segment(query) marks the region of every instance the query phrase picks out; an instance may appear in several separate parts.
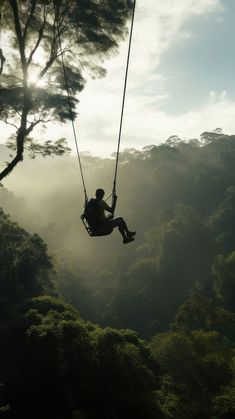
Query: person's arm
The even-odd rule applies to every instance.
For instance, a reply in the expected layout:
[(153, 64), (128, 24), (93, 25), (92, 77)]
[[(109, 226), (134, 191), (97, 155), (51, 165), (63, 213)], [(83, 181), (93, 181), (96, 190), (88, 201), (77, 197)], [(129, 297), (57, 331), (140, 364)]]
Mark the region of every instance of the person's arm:
[(106, 202), (105, 210), (111, 213), (112, 214), (114, 213), (116, 206), (117, 199), (117, 195), (115, 193), (113, 196), (113, 200), (112, 205), (110, 208)]
[(112, 208), (111, 206), (112, 214), (113, 214), (115, 210), (117, 201), (117, 196), (114, 192), (112, 199)]

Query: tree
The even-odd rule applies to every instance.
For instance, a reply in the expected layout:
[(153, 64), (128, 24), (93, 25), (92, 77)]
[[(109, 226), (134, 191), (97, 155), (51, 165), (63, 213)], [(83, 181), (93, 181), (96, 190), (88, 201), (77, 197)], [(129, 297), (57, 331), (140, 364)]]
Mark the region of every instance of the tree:
[(0, 273), (1, 303), (5, 300), (20, 301), (24, 298), (35, 296), (47, 292), (53, 292), (54, 288), (54, 284), (52, 278), (52, 264), (51, 259), (47, 253), (47, 246), (37, 234), (30, 235), (16, 223), (12, 222), (8, 216), (0, 209), (0, 264), (1, 268)]
[(225, 337), (234, 342), (235, 338), (235, 315), (222, 307), (217, 305), (211, 298), (208, 298), (198, 293), (195, 293), (187, 299), (179, 309), (175, 318), (174, 327), (188, 332), (195, 330), (216, 331), (223, 337)]
[[(75, 106), (78, 102), (77, 95), (84, 87), (85, 81), (83, 74), (84, 68), (94, 77), (100, 77), (105, 75), (105, 70), (98, 65), (98, 61), (117, 49), (118, 43), (125, 35), (127, 31), (126, 24), (132, 5), (132, 0), (106, 1), (80, 0), (27, 0), (23, 2), (18, 0), (4, 0), (2, 4), (2, 17), (4, 33), (8, 39), (10, 47), (5, 53), (6, 61), (2, 72), (0, 90), (0, 120), (13, 126), (16, 131), (15, 139), (16, 149), (16, 155), (13, 159), (0, 174), (0, 181), (11, 172), (18, 163), (23, 160), (24, 146), (25, 142), (35, 127), (41, 124), (45, 125), (50, 121), (58, 121), (62, 123), (71, 117), (75, 120), (76, 114)], [(67, 86), (70, 92), (70, 106), (66, 94)], [(67, 76), (67, 84), (64, 75), (65, 71)], [(61, 63), (63, 58), (64, 70)]]
[(102, 329), (90, 323), (84, 322), (73, 308), (59, 299), (47, 296), (42, 296), (28, 300), (19, 306), (17, 315), (13, 321), (0, 325), (1, 338), (0, 355), (0, 375), (5, 387), (0, 405), (3, 409), (10, 405), (10, 418), (21, 417), (24, 411), (24, 418), (56, 418), (67, 419), (73, 417), (79, 417), (80, 412), (84, 419), (99, 418), (123, 418), (123, 412), (129, 417), (137, 417), (141, 419), (155, 419), (160, 418), (154, 392), (158, 385), (156, 375), (159, 369), (157, 363), (153, 360), (146, 342), (140, 340), (135, 332), (126, 330)]
[(235, 359), (233, 358), (231, 365), (232, 372), (233, 376), (232, 381), (230, 385), (225, 387), (221, 392), (215, 399), (213, 404), (214, 404), (213, 412), (214, 414), (213, 419), (233, 419), (235, 414)]
[(235, 186), (230, 186), (226, 188), (224, 193), (224, 197), (209, 219), (209, 226), (213, 229), (216, 234), (216, 241), (220, 247), (221, 251), (228, 254), (234, 250), (235, 242), (235, 236), (234, 232), (235, 226), (234, 214), (235, 198)]
[(182, 142), (181, 138), (177, 135), (173, 135), (171, 136), (167, 139), (165, 143), (171, 147), (176, 147)]
[(228, 345), (222, 340), (216, 332), (194, 331), (186, 333), (181, 330), (157, 335), (152, 339), (151, 348), (153, 355), (158, 361), (163, 370), (162, 386), (161, 391), (157, 393), (160, 398), (160, 404), (165, 418), (170, 419), (186, 419), (190, 418), (195, 419), (211, 419), (212, 413), (213, 399), (220, 393), (223, 388), (231, 383), (232, 374), (230, 365), (231, 365), (232, 352)]
[(224, 135), (221, 128), (216, 128), (215, 130), (207, 132), (207, 131), (202, 133), (200, 136), (202, 142), (206, 145), (211, 144), (209, 143), (214, 142), (218, 140), (223, 139)]
[(221, 255), (218, 256), (212, 268), (213, 275), (214, 279), (214, 286), (217, 296), (225, 305), (234, 312), (235, 310), (234, 300), (235, 292), (235, 270), (234, 272), (235, 264), (235, 252), (232, 252), (228, 257)]

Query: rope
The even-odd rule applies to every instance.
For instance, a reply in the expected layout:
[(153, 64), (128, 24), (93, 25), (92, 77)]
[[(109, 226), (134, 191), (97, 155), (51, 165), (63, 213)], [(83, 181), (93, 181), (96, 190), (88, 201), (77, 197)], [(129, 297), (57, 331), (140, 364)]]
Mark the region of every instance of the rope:
[(3, 0), (0, 0), (0, 77), (1, 75), (2, 74), (5, 60), (6, 60), (3, 54), (2, 47), (1, 49), (2, 37), (2, 14)]
[[(121, 113), (119, 130), (117, 151), (116, 156), (115, 170), (114, 174), (113, 189), (112, 193), (110, 197), (114, 195), (116, 191), (116, 187), (117, 175), (119, 159), (122, 130), (124, 112), (126, 95), (126, 91), (128, 75), (131, 47), (133, 31), (135, 14), (136, 4), (136, 0), (134, 0), (133, 5), (130, 33), (129, 40), (126, 68), (124, 86)], [(71, 97), (69, 91), (68, 80), (64, 60), (61, 39), (57, 24), (58, 39), (61, 52), (61, 58), (64, 76), (68, 98), (69, 108), (72, 126), (75, 142), (78, 160), (81, 176), (85, 197), (85, 201), (88, 200), (83, 172), (78, 145), (77, 137), (73, 118)], [(55, 8), (55, 1), (54, 6)]]
[(120, 147), (122, 132), (123, 118), (125, 105), (126, 91), (128, 74), (130, 58), (131, 47), (133, 31), (135, 14), (136, 4), (136, 0), (134, 0), (132, 15), (131, 25), (129, 41), (128, 52), (127, 57), (126, 70), (125, 77), (123, 94), (122, 105), (120, 123), (118, 140), (118, 144), (116, 158), (115, 170), (114, 174), (113, 189), (112, 195), (114, 195), (116, 191), (116, 184), (118, 167), (119, 159)]
[(60, 34), (58, 29), (58, 25), (57, 24), (57, 29), (59, 44), (60, 49), (61, 53), (61, 59), (64, 76), (67, 93), (69, 106), (70, 115), (73, 132), (76, 148), (77, 155), (80, 172), (81, 176), (82, 182), (85, 198), (85, 202), (87, 202), (88, 198), (86, 189), (85, 182), (82, 165), (80, 155), (78, 144), (77, 136), (75, 127), (72, 109), (72, 105), (71, 98), (69, 91), (69, 88), (67, 74), (65, 65), (64, 61), (63, 52)]

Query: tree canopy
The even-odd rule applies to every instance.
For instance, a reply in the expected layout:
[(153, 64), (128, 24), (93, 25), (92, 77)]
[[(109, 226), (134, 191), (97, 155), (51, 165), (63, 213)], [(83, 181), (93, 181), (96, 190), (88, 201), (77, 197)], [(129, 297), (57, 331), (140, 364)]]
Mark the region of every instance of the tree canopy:
[(0, 327), (1, 342), (0, 349), (0, 374), (1, 378), (0, 397), (0, 414), (6, 417), (15, 418), (24, 415), (25, 418), (56, 418), (83, 417), (87, 419), (91, 417), (104, 418), (121, 418), (124, 411), (131, 417), (138, 415), (139, 418), (155, 418), (159, 411), (154, 395), (157, 379), (158, 366), (151, 356), (147, 343), (141, 340), (135, 332), (130, 330), (116, 330), (112, 328), (103, 329), (82, 319), (77, 310), (60, 298), (56, 284), (52, 279), (52, 263), (47, 253), (45, 244), (37, 235), (31, 235), (14, 223), (1, 210), (0, 217), (0, 259), (1, 265), (0, 284), (1, 288), (0, 309), (1, 318)]
[[(138, 235), (132, 247), (123, 249), (117, 232), (112, 236), (93, 241), (87, 236), (78, 222), (78, 209), (83, 203), (82, 192), (74, 193), (77, 187), (76, 169), (72, 155), (63, 159), (27, 161), (9, 190), (0, 188), (0, 204), (11, 214), (12, 220), (4, 211), (0, 211), (0, 319), (0, 413), (3, 418), (17, 418), (23, 415), (27, 418), (70, 419), (121, 419), (125, 417), (142, 419), (231, 419), (235, 413), (235, 370), (234, 366), (235, 322), (234, 289), (234, 187), (235, 137), (217, 131), (203, 134), (203, 138), (186, 142), (174, 137), (159, 146), (149, 146), (141, 151), (132, 149), (126, 150), (120, 155), (120, 191), (119, 210), (131, 225), (138, 226)], [(110, 175), (113, 171), (113, 160), (87, 156), (84, 160), (89, 181), (94, 189), (100, 184), (108, 191)], [(35, 176), (32, 182), (29, 175), (33, 164)]]
[[(117, 51), (120, 40), (124, 38), (127, 32), (126, 23), (129, 17), (132, 6), (132, 0), (106, 1), (82, 0), (59, 0), (55, 1), (37, 0), (27, 0), (23, 2), (15, 0), (4, 0), (1, 4), (1, 25), (2, 39), (6, 39), (2, 50), (5, 58), (1, 72), (0, 87), (0, 121), (14, 126), (15, 131), (16, 156), (0, 174), (0, 181), (12, 171), (16, 164), (23, 159), (24, 145), (34, 128), (40, 124), (45, 125), (51, 121), (58, 121), (62, 123), (71, 117), (67, 94), (67, 87), (69, 88), (72, 116), (73, 120), (77, 116), (78, 93), (83, 89), (85, 82), (84, 70), (94, 77), (101, 77), (105, 75), (105, 69), (99, 65), (104, 58)], [(62, 64), (62, 58), (66, 73), (68, 86), (66, 84)]]

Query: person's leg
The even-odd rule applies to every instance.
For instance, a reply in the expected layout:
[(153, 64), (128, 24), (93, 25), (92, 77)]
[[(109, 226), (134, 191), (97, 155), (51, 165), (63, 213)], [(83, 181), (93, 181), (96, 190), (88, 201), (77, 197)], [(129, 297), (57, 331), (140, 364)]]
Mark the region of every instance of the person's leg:
[(112, 220), (112, 226), (113, 228), (118, 227), (119, 230), (123, 238), (123, 240), (126, 244), (128, 241), (132, 241), (134, 240), (133, 237), (135, 234), (135, 232), (130, 232), (123, 218), (122, 217), (118, 217)]
[(120, 229), (121, 227), (124, 231), (127, 237), (131, 237), (135, 236), (136, 232), (134, 231), (130, 231), (128, 228), (126, 223), (122, 217), (119, 217), (120, 221)]
[(127, 231), (128, 231), (126, 224), (124, 221), (122, 217), (118, 217), (116, 218), (115, 218), (111, 221), (112, 225), (113, 228), (118, 227), (119, 231), (124, 239), (126, 239), (127, 235)]

